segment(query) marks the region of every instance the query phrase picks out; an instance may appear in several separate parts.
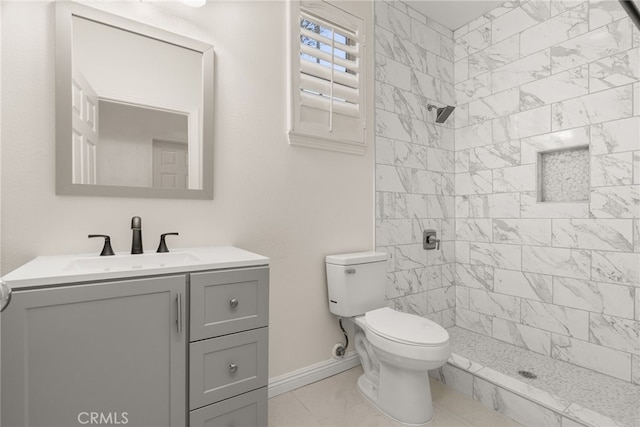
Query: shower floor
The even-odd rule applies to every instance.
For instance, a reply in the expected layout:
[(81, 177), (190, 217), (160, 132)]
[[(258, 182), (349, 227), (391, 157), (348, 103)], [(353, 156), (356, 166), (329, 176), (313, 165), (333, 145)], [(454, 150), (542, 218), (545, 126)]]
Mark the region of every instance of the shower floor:
[[(431, 375), (464, 393), (523, 424), (533, 426), (571, 425), (640, 427), (640, 386), (636, 385), (543, 355), (479, 334), (457, 327), (448, 328), (451, 339), (453, 353), (447, 364)], [(537, 375), (536, 379), (524, 378), (517, 373), (521, 370), (532, 372)]]

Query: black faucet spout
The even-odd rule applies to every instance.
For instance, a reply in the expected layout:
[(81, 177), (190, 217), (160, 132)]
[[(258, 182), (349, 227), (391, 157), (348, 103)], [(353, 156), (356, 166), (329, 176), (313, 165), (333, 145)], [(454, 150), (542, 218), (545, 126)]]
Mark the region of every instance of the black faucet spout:
[(134, 216), (131, 221), (132, 237), (132, 241), (131, 254), (143, 254), (142, 237), (142, 231), (141, 218), (138, 216)]

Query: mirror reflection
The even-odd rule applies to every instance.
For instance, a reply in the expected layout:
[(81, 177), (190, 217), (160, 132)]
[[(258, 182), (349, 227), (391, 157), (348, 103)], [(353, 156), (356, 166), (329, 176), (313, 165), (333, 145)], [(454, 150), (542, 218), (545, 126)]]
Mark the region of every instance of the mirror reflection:
[(201, 126), (199, 117), (202, 110), (202, 53), (73, 15), (72, 22), (72, 163), (74, 184), (88, 184), (179, 189), (202, 189), (201, 167)]
[[(110, 101), (99, 100), (100, 129), (99, 142), (96, 147), (95, 176), (95, 183), (107, 185), (188, 189), (188, 115), (184, 114)], [(82, 177), (78, 176), (74, 181)]]

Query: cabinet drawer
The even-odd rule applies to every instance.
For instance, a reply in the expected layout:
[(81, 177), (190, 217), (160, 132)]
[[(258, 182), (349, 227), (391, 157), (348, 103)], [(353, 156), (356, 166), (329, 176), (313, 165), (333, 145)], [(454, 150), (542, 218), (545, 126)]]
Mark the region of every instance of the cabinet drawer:
[(190, 321), (190, 340), (194, 341), (266, 326), (268, 322), (268, 291), (269, 271), (267, 267), (239, 270), (198, 273), (191, 274)]
[(263, 388), (210, 405), (191, 412), (190, 417), (190, 427), (221, 426), (262, 427), (267, 426), (268, 412), (268, 399), (267, 386)]
[(194, 409), (243, 393), (268, 385), (268, 327), (253, 330), (202, 341), (190, 344), (190, 409)]

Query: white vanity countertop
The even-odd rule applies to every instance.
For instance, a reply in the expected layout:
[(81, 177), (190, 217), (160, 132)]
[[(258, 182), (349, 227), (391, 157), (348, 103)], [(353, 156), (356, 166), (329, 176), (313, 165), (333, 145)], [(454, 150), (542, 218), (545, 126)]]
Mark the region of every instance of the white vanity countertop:
[(125, 254), (117, 254), (113, 256), (98, 256), (91, 254), (52, 256), (40, 256), (2, 277), (2, 279), (11, 289), (16, 290), (39, 286), (70, 284), (74, 283), (146, 276), (163, 274), (184, 273), (208, 270), (260, 266), (269, 266), (269, 258), (234, 247), (220, 247), (208, 247), (173, 249), (168, 253), (147, 253), (135, 255)]

